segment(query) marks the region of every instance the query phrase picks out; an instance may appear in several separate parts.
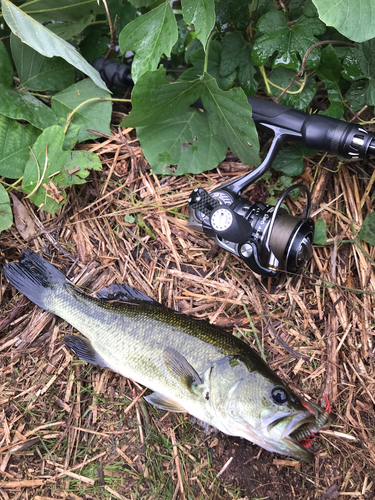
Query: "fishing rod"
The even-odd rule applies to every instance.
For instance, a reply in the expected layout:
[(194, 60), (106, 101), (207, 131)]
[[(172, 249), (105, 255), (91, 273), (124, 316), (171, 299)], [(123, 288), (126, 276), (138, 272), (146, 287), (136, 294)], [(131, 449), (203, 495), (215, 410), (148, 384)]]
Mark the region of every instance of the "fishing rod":
[[(242, 177), (226, 183), (209, 193), (202, 188), (195, 188), (188, 199), (190, 210), (188, 226), (209, 236), (222, 248), (239, 257), (256, 273), (264, 276), (273, 277), (280, 271), (293, 273), (297, 271), (312, 257), (315, 222), (310, 218), (311, 196), (307, 187), (301, 184), (292, 185), (284, 192), (275, 206), (257, 202), (252, 204), (246, 199), (241, 197), (241, 193), (264, 174), (269, 169), (280, 150), (288, 142), (300, 142), (309, 148), (321, 150), (347, 158), (367, 159), (375, 155), (375, 134), (366, 130), (361, 126), (323, 115), (307, 113), (285, 106), (253, 97), (248, 97), (248, 101), (252, 108), (252, 118), (257, 126), (273, 132), (274, 136), (270, 149), (261, 165)], [(92, 64), (99, 72), (105, 83), (110, 86), (127, 87), (133, 84), (130, 67), (104, 58), (96, 58)], [(306, 191), (307, 201), (305, 215), (300, 217), (291, 216), (281, 205), (288, 194), (297, 189)], [(199, 102), (193, 106), (202, 106)]]

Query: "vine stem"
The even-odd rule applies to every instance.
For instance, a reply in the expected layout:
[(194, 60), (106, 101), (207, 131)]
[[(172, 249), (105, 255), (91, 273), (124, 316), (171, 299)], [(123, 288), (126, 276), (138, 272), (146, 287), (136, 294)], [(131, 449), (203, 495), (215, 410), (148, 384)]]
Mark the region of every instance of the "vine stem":
[(278, 97), (274, 98), (274, 102), (278, 102), (281, 97), (285, 94), (297, 79), (298, 77), (302, 76), (305, 70), (306, 63), (309, 56), (314, 49), (320, 46), (331, 44), (343, 45), (345, 46), (354, 47), (357, 45), (352, 43), (335, 40), (324, 40), (326, 41), (321, 41), (314, 44), (308, 49), (304, 56), (301, 67), (301, 70), (297, 73), (295, 75), (291, 81)]
[(207, 71), (208, 65), (208, 60), (209, 46), (212, 38), (215, 32), (213, 31), (212, 31), (208, 38), (205, 49), (205, 53), (204, 68), (204, 73), (208, 72)]
[(65, 128), (64, 130), (64, 134), (66, 134), (68, 129), (70, 125), (74, 114), (82, 107), (88, 103), (96, 101), (107, 101), (122, 102), (126, 102), (131, 103), (130, 99), (111, 98), (101, 97), (96, 97), (87, 100), (78, 105), (68, 116), (66, 122)]
[[(295, 91), (286, 90), (286, 93), (293, 95), (295, 95), (300, 94), (303, 90), (306, 84), (307, 79), (306, 72), (301, 83), (299, 83), (297, 84), (301, 87), (297, 90)], [(269, 79), (268, 78), (268, 83), (272, 86), (284, 92), (285, 90), (283, 87), (279, 86), (274, 83)]]
[(267, 92), (268, 97), (269, 96), (273, 93), (271, 93), (271, 89), (269, 83), (268, 77), (267, 77), (265, 69), (263, 65), (259, 67), (264, 80)]
[(106, 55), (105, 56), (106, 60), (110, 56), (114, 48), (115, 40), (115, 36), (118, 19), (117, 13), (113, 25), (112, 23), (109, 10), (107, 3), (107, 0), (102, 0), (103, 5), (104, 5), (109, 25), (111, 37), (110, 38), (109, 48)]
[(9, 184), (4, 181), (1, 181), (1, 184), (6, 184), (4, 185), (8, 186), (6, 189), (7, 192), (11, 190), (17, 186), (22, 181), (24, 177), (22, 175), (22, 177), (16, 180), (13, 184)]

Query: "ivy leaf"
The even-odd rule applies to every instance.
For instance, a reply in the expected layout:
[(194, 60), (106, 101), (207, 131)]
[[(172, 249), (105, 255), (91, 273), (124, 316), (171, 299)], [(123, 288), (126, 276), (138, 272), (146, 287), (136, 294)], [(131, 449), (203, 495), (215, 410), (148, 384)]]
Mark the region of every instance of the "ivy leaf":
[(71, 185), (84, 183), (91, 169), (96, 170), (101, 170), (101, 164), (99, 158), (96, 154), (85, 151), (63, 151), (62, 147), (64, 142), (64, 134), (63, 129), (57, 125), (45, 129), (33, 145), (31, 153), (25, 167), (24, 176), (22, 186), (24, 192), (30, 195), (30, 200), (37, 206), (43, 206), (44, 210), (50, 213), (55, 213), (61, 206), (66, 197), (65, 188)]
[[(364, 79), (363, 85), (359, 88), (363, 93), (363, 104), (359, 109), (365, 104), (373, 106), (375, 105), (375, 81), (374, 77), (375, 71), (375, 38), (366, 42), (359, 44), (349, 52), (347, 54), (343, 62), (343, 69), (342, 76), (347, 80), (353, 82)], [(346, 97), (351, 105), (352, 94), (350, 89), (346, 96)]]
[(134, 50), (135, 54), (132, 65), (132, 77), (135, 83), (138, 78), (148, 70), (156, 70), (161, 56), (164, 54), (169, 57), (173, 46), (176, 42), (178, 37), (178, 32), (176, 20), (169, 2), (165, 2), (149, 12), (140, 16), (136, 19), (125, 26), (119, 37), (119, 43), (120, 49), (124, 52)]
[(172, 83), (167, 82), (165, 78), (166, 72), (162, 66), (160, 69), (146, 73), (139, 78), (132, 91), (132, 101), (133, 109), (129, 115), (124, 118), (120, 126), (126, 126), (137, 127), (146, 126), (161, 122), (170, 118), (182, 111), (198, 100), (200, 94), (201, 80), (187, 81), (179, 80)]
[(82, 33), (85, 28), (93, 21), (94, 17), (91, 13), (73, 22), (68, 22), (50, 23), (45, 26), (56, 35), (64, 40), (69, 40), (73, 37), (77, 35)]
[[(57, 3), (56, 0), (34, 0), (32, 1), (24, 2), (22, 6), (22, 10), (41, 22), (49, 22), (52, 18), (57, 21), (64, 22), (78, 22), (84, 17), (91, 14), (92, 15), (98, 11), (98, 4), (97, 0), (59, 0)], [(53, 16), (51, 16), (51, 12), (53, 12)]]
[(107, 52), (108, 48), (108, 34), (99, 34), (97, 29), (94, 31), (90, 31), (88, 35), (83, 39), (79, 45), (79, 49), (81, 53), (85, 58), (85, 59), (91, 63), (95, 59), (102, 56)]
[[(102, 89), (107, 90), (107, 89), (99, 74), (77, 51), (72, 45), (56, 35), (34, 19), (30, 17), (17, 7), (7, 0), (2, 0), (2, 13), (7, 24), (14, 34), (20, 38), (22, 42), (28, 45), (41, 54), (47, 57), (59, 56), (88, 76)], [(54, 13), (56, 8), (54, 4)]]
[(279, 171), (288, 176), (292, 177), (297, 176), (303, 173), (304, 169), (303, 159), (307, 156), (315, 156), (317, 153), (317, 151), (307, 149), (303, 144), (296, 144), (285, 148), (279, 152), (272, 165), (273, 170)]
[(312, 0), (317, 7), (320, 19), (328, 26), (332, 26), (343, 35), (351, 40), (358, 42), (362, 42), (375, 37), (375, 5), (373, 0), (356, 0), (355, 4), (350, 0)]
[(23, 174), (25, 165), (29, 157), (30, 151), (30, 147), (40, 134), (40, 131), (31, 125), (23, 125), (16, 121), (0, 115), (0, 176), (12, 179), (19, 179)]
[(156, 0), (129, 0), (130, 3), (136, 8), (144, 7), (148, 7)]
[(344, 107), (339, 82), (341, 76), (342, 66), (340, 61), (332, 45), (329, 45), (323, 49), (321, 53), (321, 62), (316, 72), (320, 80), (324, 82), (330, 102), (330, 106), (327, 110), (320, 113), (320, 114), (340, 119), (343, 119), (344, 113)]
[[(110, 134), (111, 132), (109, 127), (111, 119), (112, 105), (110, 101), (92, 101), (84, 104), (73, 116), (72, 123), (81, 126), (80, 130), (78, 134), (78, 142), (97, 137), (85, 129), (91, 129)], [(66, 121), (67, 115), (84, 102), (94, 98), (105, 98), (110, 97), (110, 93), (99, 88), (89, 79), (85, 79), (52, 96), (52, 108), (58, 117), (63, 117)]]
[(369, 87), (368, 82), (363, 81), (354, 82), (347, 92), (344, 97), (347, 102), (351, 108), (355, 111), (359, 111), (366, 105), (366, 101), (367, 91)]
[(327, 235), (326, 224), (324, 220), (325, 219), (317, 219), (315, 222), (315, 226), (314, 239), (313, 241), (314, 245), (325, 245), (327, 242)]
[[(65, 132), (65, 136), (63, 145), (63, 149), (64, 151), (71, 150), (73, 149), (75, 145), (79, 142), (78, 139), (78, 135), (81, 128), (80, 124), (71, 123), (70, 124), (67, 131)], [(60, 117), (58, 117), (57, 122), (58, 120), (58, 125), (63, 128), (64, 131), (66, 124), (66, 118)]]
[(4, 44), (0, 39), (0, 82), (6, 86), (10, 87), (13, 83), (13, 68), (10, 57)]
[(1, 97), (0, 102), (0, 113), (10, 118), (18, 120), (24, 120), (30, 123), (38, 129), (43, 129), (57, 123), (55, 114), (49, 107), (28, 93), (14, 90), (5, 86), (0, 83), (0, 93)]
[(226, 76), (232, 74), (238, 67), (238, 80), (241, 87), (248, 96), (254, 96), (258, 87), (258, 83), (255, 77), (256, 70), (251, 60), (251, 51), (250, 44), (247, 43), (240, 32), (235, 31), (226, 33), (222, 41), (222, 48), (220, 70), (221, 76)]
[[(220, 64), (223, 47), (218, 41), (214, 40), (210, 44), (208, 56), (208, 63), (207, 72), (213, 77), (214, 77), (219, 87), (223, 90), (229, 90), (234, 84), (237, 74), (236, 70), (223, 76), (220, 71)], [(200, 78), (204, 71), (205, 53), (202, 47), (190, 53), (189, 60), (193, 65), (195, 67), (187, 69), (178, 80), (194, 80)]]
[(205, 72), (202, 81), (203, 88), (201, 96), (204, 108), (207, 112), (212, 129), (231, 150), (235, 154), (241, 159), (242, 163), (252, 165), (259, 165), (259, 146), (258, 135), (253, 121), (251, 117), (251, 107), (248, 103), (247, 98), (242, 89), (233, 89), (229, 91), (224, 91), (220, 90), (214, 78)]
[[(316, 93), (317, 89), (316, 81), (309, 76), (305, 84), (301, 83), (300, 84), (294, 83), (287, 92), (280, 99), (280, 103), (301, 110), (305, 110), (312, 100)], [(295, 75), (294, 71), (283, 67), (279, 67), (274, 70), (270, 78), (271, 81), (283, 89), (287, 87), (287, 86)], [(273, 92), (276, 97), (283, 91), (281, 89), (273, 88)], [(304, 85), (301, 92), (301, 85)], [(295, 93), (288, 93), (293, 92)]]
[(233, 25), (236, 29), (241, 30), (245, 30), (250, 23), (250, 13), (249, 4), (252, 3), (248, 1), (228, 0), (215, 0), (215, 3), (217, 20), (216, 20), (218, 28), (220, 29), (224, 26)]
[(52, 90), (57, 91), (61, 90), (73, 84), (75, 79), (75, 73), (73, 67), (63, 59), (55, 57), (51, 58), (46, 58), (27, 45), (21, 42), (21, 40), (12, 33), (11, 36), (11, 47), (13, 59), (16, 66), (21, 85), (29, 90), (40, 91)]
[(181, 0), (182, 10), (183, 16), (187, 24), (193, 24), (195, 29), (196, 36), (201, 42), (204, 47), (205, 47), (211, 31), (214, 27), (215, 21), (215, 4), (214, 0)]
[(366, 217), (360, 230), (359, 235), (360, 239), (374, 246), (375, 246), (375, 212), (372, 212)]
[(11, 208), (9, 196), (7, 192), (2, 184), (0, 184), (0, 233), (5, 230), (11, 227), (13, 223), (13, 216)]
[[(289, 25), (282, 11), (272, 10), (261, 17), (257, 25), (257, 30), (262, 34), (255, 40), (252, 52), (252, 58), (257, 67), (265, 64), (269, 58), (275, 53), (277, 54), (273, 61), (272, 67), (275, 68), (281, 66), (299, 71), (301, 66), (302, 59), (307, 51), (311, 46), (319, 41), (314, 35), (319, 35), (325, 32), (325, 25), (316, 17), (309, 17), (302, 15), (293, 26)], [(320, 49), (317, 48), (312, 51), (307, 60), (306, 67), (310, 69), (314, 69), (319, 65), (320, 57)]]
[(180, 175), (188, 173), (199, 173), (216, 167), (226, 156), (227, 148), (221, 139), (213, 133), (211, 124), (206, 114), (199, 110), (190, 108), (158, 125), (137, 128), (137, 135), (140, 141), (146, 158), (155, 174), (167, 174)]

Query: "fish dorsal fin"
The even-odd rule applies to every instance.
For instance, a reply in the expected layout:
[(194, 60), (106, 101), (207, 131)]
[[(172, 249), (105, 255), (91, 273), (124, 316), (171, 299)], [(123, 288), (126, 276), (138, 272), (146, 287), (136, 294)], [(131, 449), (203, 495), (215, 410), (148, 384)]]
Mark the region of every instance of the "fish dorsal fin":
[(148, 302), (147, 303), (161, 306), (160, 302), (157, 302), (151, 298), (143, 292), (134, 288), (129, 285), (125, 284), (112, 284), (100, 290), (97, 294), (97, 296), (100, 300), (107, 301), (116, 301), (136, 303), (138, 304)]
[(155, 392), (150, 395), (143, 397), (147, 402), (163, 410), (171, 412), (186, 412), (187, 410), (178, 403), (177, 403), (169, 397), (157, 392)]
[(108, 365), (98, 354), (95, 350), (92, 344), (89, 340), (84, 337), (73, 335), (66, 335), (64, 338), (65, 345), (69, 351), (73, 352), (82, 360), (90, 363), (104, 368), (109, 369)]
[(186, 388), (191, 392), (194, 393), (197, 387), (203, 384), (203, 382), (200, 377), (196, 371), (188, 362), (184, 356), (174, 349), (170, 347), (164, 348), (163, 355), (164, 361), (166, 366), (172, 375)]

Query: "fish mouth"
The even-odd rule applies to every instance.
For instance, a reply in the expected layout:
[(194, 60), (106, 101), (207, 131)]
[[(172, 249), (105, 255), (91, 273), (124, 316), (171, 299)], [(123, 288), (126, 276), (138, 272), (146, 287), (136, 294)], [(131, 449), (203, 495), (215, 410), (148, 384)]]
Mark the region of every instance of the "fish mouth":
[(309, 449), (312, 444), (312, 440), (321, 429), (328, 426), (330, 422), (329, 413), (324, 411), (313, 404), (304, 405), (307, 410), (290, 415), (281, 414), (267, 425), (268, 435), (278, 442), (283, 452), (301, 460), (310, 461), (314, 455)]

